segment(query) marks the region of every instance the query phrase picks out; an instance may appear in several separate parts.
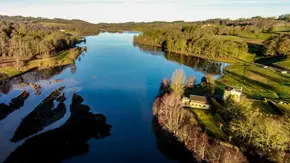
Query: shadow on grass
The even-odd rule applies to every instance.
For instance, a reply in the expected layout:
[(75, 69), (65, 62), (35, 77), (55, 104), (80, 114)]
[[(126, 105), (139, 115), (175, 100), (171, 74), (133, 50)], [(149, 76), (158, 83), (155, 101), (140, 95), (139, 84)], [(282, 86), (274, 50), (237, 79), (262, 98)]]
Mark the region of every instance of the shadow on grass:
[(270, 106), (269, 104), (264, 102), (265, 101), (256, 101), (252, 104), (255, 106), (261, 109), (264, 113), (268, 114), (279, 115), (283, 115), (283, 114), (280, 109), (278, 109), (275, 107)]
[(261, 58), (257, 60), (256, 59), (256, 63), (258, 63), (266, 65), (271, 65), (277, 62), (279, 62), (283, 61), (287, 59), (287, 56), (270, 56), (272, 57), (267, 57)]
[(258, 56), (263, 56), (263, 45), (254, 43), (248, 43), (250, 42), (247, 43), (248, 47), (248, 52), (252, 54), (256, 54)]
[[(253, 79), (251, 79), (245, 76), (243, 76), (233, 72), (227, 71), (226, 73), (229, 75), (238, 82), (243, 84), (244, 85), (248, 87), (248, 89), (256, 90), (258, 89), (253, 86), (258, 86), (259, 88), (264, 89), (270, 90), (274, 92), (275, 92), (273, 87), (269, 85), (263, 83)], [(248, 96), (249, 96), (255, 99), (265, 99), (262, 96), (258, 95), (254, 95), (254, 96), (249, 93), (248, 92)], [(275, 99), (277, 98), (275, 97), (271, 97)], [(228, 83), (229, 85), (232, 83)]]
[(277, 83), (282, 83), (280, 82), (286, 83), (290, 82), (289, 80), (281, 79), (276, 78), (262, 73), (254, 70), (247, 70), (258, 75), (266, 78)]

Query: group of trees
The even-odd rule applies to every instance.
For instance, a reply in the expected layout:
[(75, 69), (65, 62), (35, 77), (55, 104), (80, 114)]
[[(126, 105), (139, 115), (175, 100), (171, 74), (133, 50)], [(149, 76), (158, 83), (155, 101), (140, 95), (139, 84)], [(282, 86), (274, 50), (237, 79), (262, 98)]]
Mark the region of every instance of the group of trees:
[(285, 14), (287, 15), (282, 15), (278, 18), (272, 17), (264, 17), (258, 16), (246, 19), (247, 18), (241, 18), (236, 20), (216, 18), (217, 19), (212, 19), (201, 21), (188, 22), (180, 21), (167, 22), (163, 21), (147, 22), (149, 23), (143, 22), (135, 22), (119, 23), (115, 23), (111, 24), (103, 23), (97, 24), (98, 28), (103, 29), (110, 31), (126, 30), (145, 31), (149, 29), (180, 29), (184, 26), (192, 26), (197, 25), (202, 26), (213, 25), (217, 28), (222, 27), (237, 27), (236, 31), (240, 30), (244, 32), (251, 31), (257, 32), (262, 31), (268, 31), (272, 27), (276, 25), (287, 25), (287, 21), (289, 17), (289, 14)]
[(149, 44), (162, 47), (164, 50), (172, 52), (183, 53), (191, 53), (196, 55), (200, 55), (211, 58), (215, 58), (230, 57), (232, 56), (237, 57), (242, 56), (248, 53), (248, 45), (244, 42), (239, 42), (228, 40), (221, 40), (214, 37), (215, 33), (219, 31), (212, 27), (192, 26), (188, 27), (188, 26), (181, 29), (169, 30), (153, 30), (145, 31), (142, 35), (134, 37), (134, 41), (138, 43)]
[(22, 59), (44, 58), (49, 57), (59, 52), (59, 51), (73, 47), (78, 41), (80, 36), (95, 34), (99, 34), (99, 28), (94, 24), (80, 20), (52, 19), (28, 17), (16, 16), (0, 16), (0, 60), (15, 60), (18, 66)]
[(276, 35), (271, 37), (265, 41), (263, 42), (265, 49), (265, 55), (275, 56), (286, 55), (290, 55), (290, 34), (283, 34), (281, 35)]
[(45, 57), (49, 56), (64, 49), (68, 48), (73, 47), (77, 40), (74, 36), (56, 30), (52, 28), (44, 27), (38, 24), (12, 22), (0, 21), (0, 58), (3, 59), (22, 58)]
[[(176, 139), (182, 142), (188, 150), (192, 152), (194, 157), (197, 162), (209, 162), (238, 163), (242, 163), (247, 162), (247, 160), (243, 153), (229, 144), (223, 143), (217, 139), (208, 137), (206, 133), (202, 130), (193, 114), (187, 109), (184, 109), (181, 102), (183, 91), (186, 87), (191, 87), (194, 85), (195, 79), (194, 77), (190, 77), (186, 79), (184, 72), (181, 69), (174, 71), (171, 81), (165, 79), (163, 80), (160, 88), (164, 90), (159, 92), (167, 92), (156, 99), (154, 103), (153, 109), (153, 113), (159, 125), (168, 132), (172, 134)], [(169, 138), (168, 142), (170, 142), (175, 139), (175, 138)]]
[(63, 30), (67, 31), (72, 32), (75, 34), (82, 35), (95, 35), (99, 33), (99, 29), (96, 25), (82, 20), (76, 19), (72, 19), (72, 20), (57, 18), (51, 19), (40, 17), (32, 17), (14, 16), (10, 16), (0, 15), (0, 20), (5, 21), (12, 22), (36, 24), (41, 24), (52, 29), (57, 30)]
[(283, 14), (285, 15), (281, 15), (277, 18), (279, 19), (282, 20), (290, 21), (290, 14)]
[[(229, 56), (244, 58), (250, 58), (248, 54), (251, 49), (247, 47), (248, 43), (244, 42), (245, 38), (250, 39), (264, 40), (273, 35), (269, 40), (265, 41), (266, 51), (270, 55), (284, 55), (289, 52), (287, 36), (279, 36), (280, 33), (289, 31), (290, 27), (290, 23), (285, 18), (289, 15), (283, 15), (278, 18), (273, 17), (269, 18), (264, 18), (259, 16), (248, 19), (239, 19), (235, 20), (225, 19), (212, 19), (203, 21), (191, 22), (184, 22), (180, 21), (176, 22), (154, 22), (146, 24), (142, 23), (136, 23), (122, 24), (122, 28), (136, 29), (144, 32), (140, 35), (135, 37), (133, 42), (152, 45), (164, 48), (163, 50), (180, 53), (190, 53), (212, 58), (219, 58)], [(275, 39), (279, 40), (279, 47), (275, 47)], [(119, 26), (117, 25), (107, 25), (107, 27), (116, 28)], [(239, 36), (232, 39), (232, 37), (220, 37), (223, 36)], [(278, 50), (273, 52), (273, 49)]]
[[(215, 100), (212, 101), (212, 107), (211, 114), (218, 117), (221, 119), (222, 125), (222, 129), (229, 139), (229, 143), (236, 145), (244, 152), (268, 160), (276, 162), (289, 162), (290, 157), (289, 153), (290, 145), (290, 132), (289, 128), (290, 122), (289, 113), (274, 117), (267, 114), (257, 105), (247, 98), (243, 97), (240, 103), (238, 103), (229, 99), (223, 104), (219, 103)], [(202, 130), (198, 123), (194, 121), (194, 118), (192, 113), (182, 107), (181, 98), (183, 94), (183, 90), (192, 87), (192, 83), (194, 83), (195, 79), (190, 79), (186, 80), (186, 76), (182, 70), (176, 70), (173, 74), (171, 81), (164, 79), (161, 84), (160, 90), (161, 95), (156, 100), (153, 107), (153, 114), (156, 116), (159, 123), (173, 134), (186, 145), (187, 148), (193, 152), (198, 160), (206, 160), (210, 162), (224, 162), (228, 161), (233, 162), (246, 162), (245, 157), (238, 151), (228, 145), (225, 147), (218, 143), (214, 143), (216, 139), (208, 137)], [(210, 92), (216, 89), (214, 77), (206, 76), (204, 81), (200, 84), (204, 89), (205, 93), (213, 95), (215, 94)], [(228, 155), (223, 155), (220, 153), (227, 153)], [(213, 87), (210, 89), (206, 88)], [(229, 159), (230, 157), (234, 159)], [(221, 160), (216, 160), (218, 158)]]
[(276, 118), (270, 117), (266, 115), (262, 112), (260, 108), (255, 105), (247, 99), (243, 99), (241, 103), (236, 103), (232, 101), (227, 101), (225, 107), (222, 107), (216, 110), (217, 113), (224, 121), (227, 124), (225, 128), (233, 134), (232, 140), (235, 142), (243, 142), (247, 149), (249, 153), (253, 152), (269, 160), (277, 162), (289, 162), (289, 153), (287, 153), (290, 147), (289, 143), (290, 141), (289, 134), (290, 134), (288, 126), (289, 126), (289, 116), (285, 115)]

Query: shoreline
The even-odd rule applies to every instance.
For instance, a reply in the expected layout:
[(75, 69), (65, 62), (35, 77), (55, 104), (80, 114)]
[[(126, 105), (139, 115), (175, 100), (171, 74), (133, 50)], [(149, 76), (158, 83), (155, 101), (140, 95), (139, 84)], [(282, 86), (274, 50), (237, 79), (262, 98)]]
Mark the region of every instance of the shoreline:
[[(32, 60), (28, 61), (27, 65), (25, 67), (21, 67), (24, 69), (16, 70), (16, 68), (14, 67), (10, 67), (0, 68), (0, 74), (4, 74), (5, 76), (1, 78), (0, 76), (0, 82), (2, 83), (12, 79), (16, 77), (26, 73), (32, 71), (39, 69), (53, 67), (63, 66), (73, 64), (73, 63), (79, 56), (82, 52), (86, 50), (84, 47), (76, 47), (70, 49), (64, 50), (52, 57), (41, 59)], [(12, 69), (12, 75), (8, 73), (7, 74), (7, 70), (11, 71)], [(60, 59), (57, 57), (61, 57), (61, 55), (66, 55), (62, 58)], [(53, 62), (51, 66), (50, 63), (50, 62)], [(6, 73), (5, 71), (6, 69)]]
[[(231, 63), (236, 63), (239, 61), (235, 59), (236, 61), (237, 62), (233, 61), (229, 61), (232, 60), (235, 58), (231, 59), (230, 58), (224, 59), (220, 58), (220, 59), (215, 58), (211, 58), (200, 55), (194, 54), (195, 53), (190, 53), (182, 52), (184, 53), (173, 51), (166, 51), (161, 49), (161, 51), (170, 53), (174, 53), (176, 54), (189, 56), (205, 59), (213, 61), (222, 62), (233, 64)], [(163, 47), (159, 45), (151, 44), (142, 42), (134, 41), (136, 40), (132, 41), (137, 44), (138, 46), (138, 44), (143, 45), (147, 45), (155, 47), (161, 48)]]

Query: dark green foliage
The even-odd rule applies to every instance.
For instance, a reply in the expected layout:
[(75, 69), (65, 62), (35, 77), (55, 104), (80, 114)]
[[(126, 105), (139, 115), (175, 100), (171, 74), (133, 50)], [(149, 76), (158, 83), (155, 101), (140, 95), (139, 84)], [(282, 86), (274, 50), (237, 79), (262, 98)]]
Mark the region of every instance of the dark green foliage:
[(200, 55), (211, 58), (219, 58), (231, 56), (238, 57), (248, 52), (248, 47), (246, 43), (242, 42), (238, 42), (226, 40), (222, 40), (214, 38), (213, 35), (218, 32), (216, 28), (209, 26), (210, 27), (194, 26), (187, 26), (179, 30), (150, 30), (146, 31), (141, 35), (134, 38), (134, 41), (138, 43), (150, 44), (162, 47), (164, 50), (173, 52), (182, 53), (191, 53), (196, 55)]
[(285, 34), (283, 35), (276, 35), (271, 37), (265, 41), (263, 42), (265, 49), (265, 55), (275, 56), (284, 55), (290, 55), (290, 34)]
[(282, 20), (290, 21), (290, 14), (283, 14), (285, 15), (281, 15), (277, 18), (279, 19)]
[(38, 24), (28, 23), (10, 22), (0, 21), (0, 59), (8, 59), (17, 57), (20, 58), (31, 58), (36, 56), (39, 57), (46, 57), (59, 51), (68, 48), (72, 47), (76, 42), (76, 38), (66, 33), (60, 32), (53, 28), (44, 27)]

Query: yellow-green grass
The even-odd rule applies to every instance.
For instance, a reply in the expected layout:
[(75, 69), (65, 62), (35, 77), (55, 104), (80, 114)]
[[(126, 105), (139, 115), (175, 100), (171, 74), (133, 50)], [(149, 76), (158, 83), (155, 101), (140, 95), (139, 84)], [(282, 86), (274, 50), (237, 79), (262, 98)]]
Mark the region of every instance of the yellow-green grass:
[(40, 22), (38, 23), (44, 25), (42, 26), (51, 27), (57, 27), (66, 26), (66, 24), (53, 22)]
[(274, 34), (268, 33), (261, 33), (257, 34), (251, 33), (242, 33), (238, 35), (241, 37), (252, 39), (265, 40), (272, 36)]
[(229, 140), (228, 139), (227, 135), (223, 132), (222, 127), (223, 122), (218, 118), (212, 115), (210, 111), (206, 110), (191, 109), (191, 110), (196, 117), (200, 125), (204, 127), (209, 135), (220, 139), (227, 140)]
[(277, 109), (277, 107), (270, 106), (268, 102), (269, 101), (261, 100), (253, 100), (253, 107), (258, 108), (263, 112), (268, 115), (281, 115), (282, 113), (280, 109)]
[(290, 104), (280, 104), (280, 103), (276, 105), (283, 111), (289, 114), (290, 112)]
[(262, 42), (272, 36), (274, 34), (268, 33), (261, 33), (257, 34), (247, 33), (242, 33), (236, 36), (226, 35), (216, 35), (213, 37), (223, 40), (227, 40), (238, 41), (257, 44), (262, 44)]
[(245, 54), (240, 54), (239, 57), (239, 59), (247, 62), (254, 62), (256, 57), (256, 55), (248, 53), (243, 53)]
[(14, 76), (22, 72), (20, 71), (22, 70), (17, 70), (16, 68), (4, 67), (6, 68), (1, 68), (0, 71), (0, 73), (6, 74), (8, 78), (9, 77)]
[[(6, 74), (8, 78), (9, 77), (12, 77), (32, 69), (35, 68), (44, 68), (62, 66), (72, 64), (74, 63), (75, 59), (79, 56), (80, 52), (79, 50), (66, 50), (61, 52), (54, 57), (42, 59), (33, 60), (28, 62), (25, 66), (22, 67), (18, 70), (14, 67), (0, 68), (0, 73)], [(4, 80), (2, 79), (0, 79), (0, 80)]]
[(228, 40), (242, 42), (252, 43), (259, 44), (263, 44), (261, 43), (265, 40), (261, 39), (252, 38), (244, 37), (237, 36), (225, 35), (215, 35), (214, 37), (218, 39), (224, 40)]
[(231, 86), (243, 89), (243, 93), (247, 95), (248, 97), (261, 100), (266, 98), (269, 99), (273, 99), (288, 100), (289, 102), (290, 96), (290, 75), (286, 74), (282, 74), (277, 72), (273, 70), (267, 69), (262, 68), (251, 65), (252, 66), (240, 65), (232, 65), (225, 68), (226, 75), (222, 78), (217, 81), (219, 88), (223, 90), (225, 86)]
[(276, 26), (272, 28), (271, 32), (290, 32), (290, 26)]
[(278, 66), (282, 68), (290, 70), (290, 57), (286, 57), (284, 60), (274, 63), (274, 65)]
[(42, 59), (36, 60), (34, 60), (28, 63), (28, 66), (31, 67), (37, 67), (42, 68), (49, 67), (53, 67), (66, 65), (74, 63), (74, 61), (78, 56), (80, 52), (77, 50), (66, 50), (61, 52), (54, 57)]

